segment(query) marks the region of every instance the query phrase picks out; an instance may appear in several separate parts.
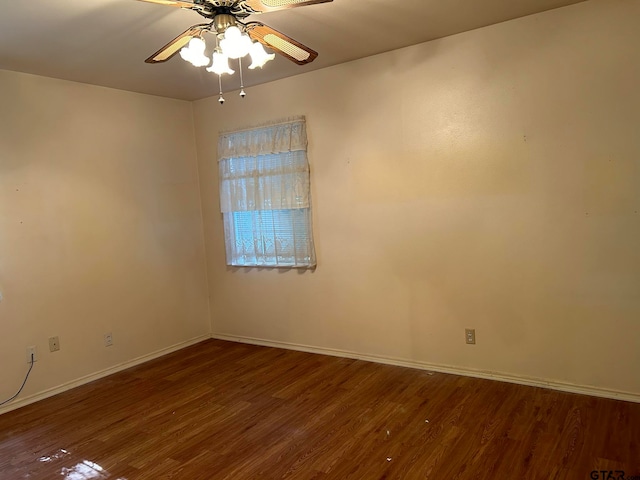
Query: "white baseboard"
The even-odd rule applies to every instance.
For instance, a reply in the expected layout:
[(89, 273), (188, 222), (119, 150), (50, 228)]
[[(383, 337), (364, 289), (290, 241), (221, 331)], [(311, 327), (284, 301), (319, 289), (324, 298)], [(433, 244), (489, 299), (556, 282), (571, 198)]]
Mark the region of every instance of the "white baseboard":
[(622, 391), (613, 390), (590, 386), (579, 385), (552, 380), (508, 374), (499, 372), (485, 371), (453, 366), (434, 364), (426, 362), (358, 353), (351, 351), (327, 348), (284, 342), (265, 340), (256, 338), (217, 333), (212, 333), (211, 338), (249, 344), (279, 348), (367, 361), (378, 363), (471, 377), (494, 380), (522, 385), (546, 388), (566, 392), (640, 403), (640, 394)]
[(90, 374), (60, 385), (17, 400), (0, 408), (0, 415), (58, 394), (76, 387), (127, 369), (179, 350), (211, 338), (209, 334), (205, 334), (194, 338), (156, 351), (133, 359), (94, 373)]
[(497, 372), (484, 371), (438, 364), (365, 354), (344, 350), (327, 348), (284, 342), (273, 341), (233, 335), (215, 333), (210, 335), (203, 335), (171, 346), (74, 380), (61, 385), (15, 401), (0, 408), (0, 415), (47, 398), (137, 365), (144, 363), (211, 338), (255, 345), (265, 346), (360, 360), (450, 374), (500, 381), (561, 391), (640, 403), (640, 394), (588, 386), (578, 385), (551, 380), (519, 376)]

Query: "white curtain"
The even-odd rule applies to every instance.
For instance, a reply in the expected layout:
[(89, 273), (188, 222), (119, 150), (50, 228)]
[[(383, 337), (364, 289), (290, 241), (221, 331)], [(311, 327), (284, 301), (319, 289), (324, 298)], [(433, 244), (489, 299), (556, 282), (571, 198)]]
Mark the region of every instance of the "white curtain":
[(269, 154), (225, 159), (219, 162), (221, 202), (221, 211), (224, 213), (237, 211), (277, 209), (309, 208), (309, 168), (305, 151), (295, 151), (276, 154)]
[(299, 117), (289, 120), (272, 124), (257, 128), (219, 134), (218, 157), (220, 161), (232, 158), (249, 157), (295, 151), (306, 151), (307, 147), (306, 122), (304, 117)]
[(308, 160), (306, 152), (307, 144), (305, 117), (293, 119), (253, 129), (220, 134), (218, 148), (220, 184), (220, 202), (225, 224), (225, 241), (227, 252), (227, 263), (231, 265), (244, 265), (301, 267), (315, 265), (315, 256), (311, 226), (311, 209)]

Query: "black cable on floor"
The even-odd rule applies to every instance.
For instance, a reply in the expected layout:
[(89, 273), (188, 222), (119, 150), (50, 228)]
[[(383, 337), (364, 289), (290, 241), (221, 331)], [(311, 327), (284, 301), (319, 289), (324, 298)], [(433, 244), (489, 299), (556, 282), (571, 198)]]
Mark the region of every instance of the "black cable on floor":
[(16, 398), (22, 391), (26, 383), (30, 373), (33, 367), (34, 361), (34, 356), (32, 352), (31, 356), (31, 360), (29, 369), (23, 382), (21, 387), (20, 388), (17, 393), (7, 400), (0, 402), (0, 406), (10, 402)]

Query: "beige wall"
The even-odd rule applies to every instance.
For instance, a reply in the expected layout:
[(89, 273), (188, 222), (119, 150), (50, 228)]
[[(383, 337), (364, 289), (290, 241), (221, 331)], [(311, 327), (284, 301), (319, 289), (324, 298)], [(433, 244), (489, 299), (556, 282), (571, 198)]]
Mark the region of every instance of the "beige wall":
[[(609, 0), (588, 2), (306, 74), (250, 89), (244, 102), (230, 93), (223, 108), (212, 98), (194, 103), (214, 333), (335, 349), (358, 353), (543, 379), (640, 394), (640, 92), (640, 28), (640, 1)], [(217, 195), (216, 132), (298, 114), (307, 115), (318, 267), (315, 272), (233, 269), (225, 267), (222, 226)], [(478, 344), (464, 345), (464, 327), (476, 328)]]
[[(0, 401), (15, 393), (26, 372), (26, 346), (36, 345), (40, 356), (20, 400), (171, 347), (210, 333), (204, 252), (191, 103), (0, 70), (0, 290), (5, 298), (0, 303)], [(49, 353), (48, 336), (60, 337), (61, 351)], [(113, 333), (114, 346), (103, 347), (103, 333)]]

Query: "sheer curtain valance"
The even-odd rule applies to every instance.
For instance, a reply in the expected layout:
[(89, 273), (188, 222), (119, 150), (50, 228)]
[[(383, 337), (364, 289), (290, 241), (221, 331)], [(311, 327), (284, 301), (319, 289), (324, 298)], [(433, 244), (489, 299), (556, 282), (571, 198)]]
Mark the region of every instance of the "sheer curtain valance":
[(254, 157), (285, 152), (306, 151), (307, 145), (306, 123), (304, 117), (297, 117), (290, 120), (276, 123), (258, 128), (226, 133), (222, 133), (219, 138), (218, 151), (219, 162), (230, 158), (249, 157)]

